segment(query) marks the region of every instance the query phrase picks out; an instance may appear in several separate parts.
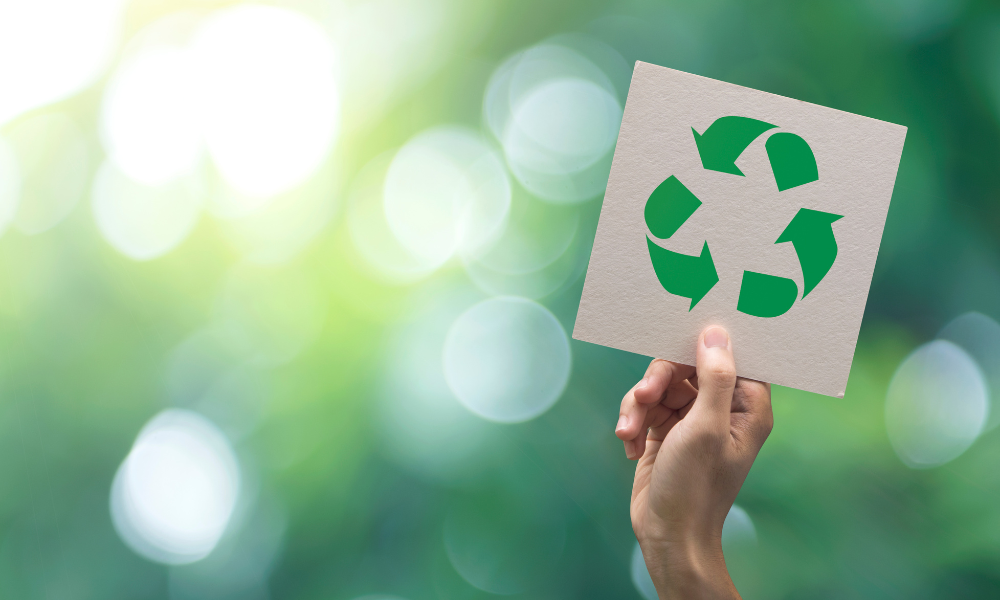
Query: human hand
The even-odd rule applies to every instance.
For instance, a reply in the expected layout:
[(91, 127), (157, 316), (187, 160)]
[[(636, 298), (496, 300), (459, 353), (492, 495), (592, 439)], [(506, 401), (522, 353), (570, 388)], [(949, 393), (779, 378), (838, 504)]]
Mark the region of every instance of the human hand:
[(631, 502), (631, 521), (649, 571), (661, 599), (740, 598), (726, 570), (721, 543), (722, 525), (757, 455), (773, 426), (769, 384), (736, 377), (731, 339), (723, 328), (710, 326), (698, 339), (697, 368), (656, 359), (650, 364), (643, 379), (623, 398), (616, 435), (623, 440), (628, 459), (638, 460)]

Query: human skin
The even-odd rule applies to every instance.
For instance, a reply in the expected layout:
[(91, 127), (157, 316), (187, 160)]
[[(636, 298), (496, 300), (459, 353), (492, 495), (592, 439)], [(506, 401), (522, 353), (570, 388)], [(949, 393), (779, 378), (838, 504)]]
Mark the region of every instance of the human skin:
[(721, 327), (709, 327), (698, 338), (696, 368), (657, 359), (651, 362), (644, 376), (623, 399), (615, 435), (623, 440), (627, 458), (637, 461), (631, 504), (631, 520), (648, 569), (661, 600), (736, 599), (740, 597), (728, 573), (723, 555), (721, 540), (723, 523), (756, 457), (773, 426), (769, 384), (736, 377), (731, 338)]

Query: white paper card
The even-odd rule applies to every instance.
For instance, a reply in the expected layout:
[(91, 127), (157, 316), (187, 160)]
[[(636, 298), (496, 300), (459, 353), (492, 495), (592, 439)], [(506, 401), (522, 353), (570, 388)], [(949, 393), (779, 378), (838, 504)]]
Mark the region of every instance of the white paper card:
[(838, 397), (844, 395), (906, 133), (905, 127), (641, 62), (636, 63), (574, 331), (576, 339), (687, 364), (694, 364), (696, 339), (705, 327), (715, 324), (725, 327), (732, 337), (738, 375)]

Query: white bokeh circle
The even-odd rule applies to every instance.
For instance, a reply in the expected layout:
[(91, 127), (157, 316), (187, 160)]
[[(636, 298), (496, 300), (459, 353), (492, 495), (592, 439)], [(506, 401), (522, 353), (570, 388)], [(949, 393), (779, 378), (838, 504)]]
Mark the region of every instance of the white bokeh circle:
[(893, 448), (901, 460), (910, 468), (930, 468), (946, 463), (956, 458), (971, 446), (983, 430), (988, 410), (988, 389), (982, 373), (974, 359), (960, 347), (949, 341), (936, 340), (918, 347), (899, 365), (891, 381), (886, 395), (885, 414), (887, 433)]
[[(518, 182), (531, 193), (547, 201), (563, 203), (579, 202), (600, 195), (605, 188), (622, 115), (622, 107), (615, 87), (605, 72), (582, 53), (556, 40), (551, 40), (516, 54), (498, 67), (488, 84), (484, 102), (484, 119), (503, 147), (507, 163)], [(608, 48), (602, 48), (602, 52), (614, 52)]]
[(92, 186), (92, 211), (99, 230), (106, 241), (123, 254), (135, 260), (150, 260), (165, 255), (187, 238), (197, 223), (202, 211), (205, 191), (201, 181), (193, 177), (186, 177), (151, 187), (134, 181), (122, 172), (111, 161), (106, 161), (97, 173)]
[(153, 561), (170, 564), (184, 564), (202, 559), (212, 551), (221, 538), (233, 514), (240, 492), (240, 474), (237, 459), (228, 441), (215, 425), (194, 411), (170, 409), (159, 413), (141, 430), (130, 452), (116, 474), (111, 490), (110, 505), (113, 524), (123, 541), (139, 554)]
[(457, 253), (474, 256), (484, 251), (502, 234), (509, 213), (511, 192), (508, 178), (501, 159), (479, 134), (465, 128), (445, 126), (431, 129), (416, 136), (399, 150), (388, 167), (383, 189), (385, 218), (390, 230), (402, 246), (420, 263), (431, 269), (440, 266)]
[(533, 301), (516, 297), (500, 297), (484, 301), (470, 308), (457, 318), (448, 331), (443, 354), (445, 377), (450, 388), (466, 408), (482, 418), (503, 423), (515, 423), (533, 419), (551, 408), (563, 393), (570, 374), (571, 362), (569, 343), (562, 325), (547, 309)]
[(197, 167), (203, 151), (203, 144), (198, 102), (200, 98), (191, 75), (198, 62), (187, 48), (179, 45), (162, 45), (149, 48), (123, 60), (105, 90), (102, 110), (101, 135), (110, 158), (122, 172), (135, 181), (149, 186), (161, 185), (191, 172)]
[(575, 77), (560, 77), (543, 83), (525, 93), (512, 108), (512, 120), (504, 139), (504, 147), (507, 154), (516, 164), (524, 163), (538, 171), (555, 174), (561, 174), (578, 172), (588, 167), (605, 155), (615, 144), (620, 123), (622, 111), (617, 99), (605, 88), (591, 81)]
[(424, 262), (407, 250), (397, 239), (390, 229), (386, 219), (383, 197), (385, 175), (393, 158), (390, 154), (383, 154), (368, 162), (354, 178), (347, 202), (347, 224), (352, 243), (363, 263), (358, 265), (365, 273), (390, 283), (401, 284), (411, 283), (427, 276), (435, 270), (437, 265)]
[(334, 142), (339, 123), (339, 104), (334, 47), (324, 29), (310, 18), (296, 11), (261, 5), (240, 5), (217, 11), (207, 18), (193, 38), (191, 48), (198, 64), (196, 84), (202, 94), (204, 134), (209, 152), (222, 175), (233, 188), (249, 196), (266, 197), (288, 190), (306, 180), (324, 161)]
[(970, 312), (959, 316), (948, 323), (938, 334), (938, 338), (950, 341), (958, 345), (975, 359), (987, 382), (990, 400), (988, 415), (985, 430), (991, 430), (1000, 425), (1000, 376), (1000, 324), (989, 316), (976, 312)]
[(85, 2), (78, 0), (7, 0), (0, 3), (0, 90), (0, 125), (27, 111), (68, 97), (90, 85), (98, 79), (112, 58), (119, 40), (126, 0), (92, 0)]

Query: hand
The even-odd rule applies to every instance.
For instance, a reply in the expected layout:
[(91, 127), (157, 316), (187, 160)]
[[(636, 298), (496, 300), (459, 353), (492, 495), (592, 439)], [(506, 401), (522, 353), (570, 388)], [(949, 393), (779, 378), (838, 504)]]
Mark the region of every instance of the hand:
[(710, 326), (698, 339), (697, 368), (654, 359), (642, 379), (623, 399), (616, 434), (623, 441), (628, 459), (638, 459), (631, 502), (631, 521), (649, 571), (661, 599), (740, 598), (726, 570), (721, 543), (722, 525), (757, 455), (773, 426), (769, 384), (736, 377), (731, 342), (725, 329)]

